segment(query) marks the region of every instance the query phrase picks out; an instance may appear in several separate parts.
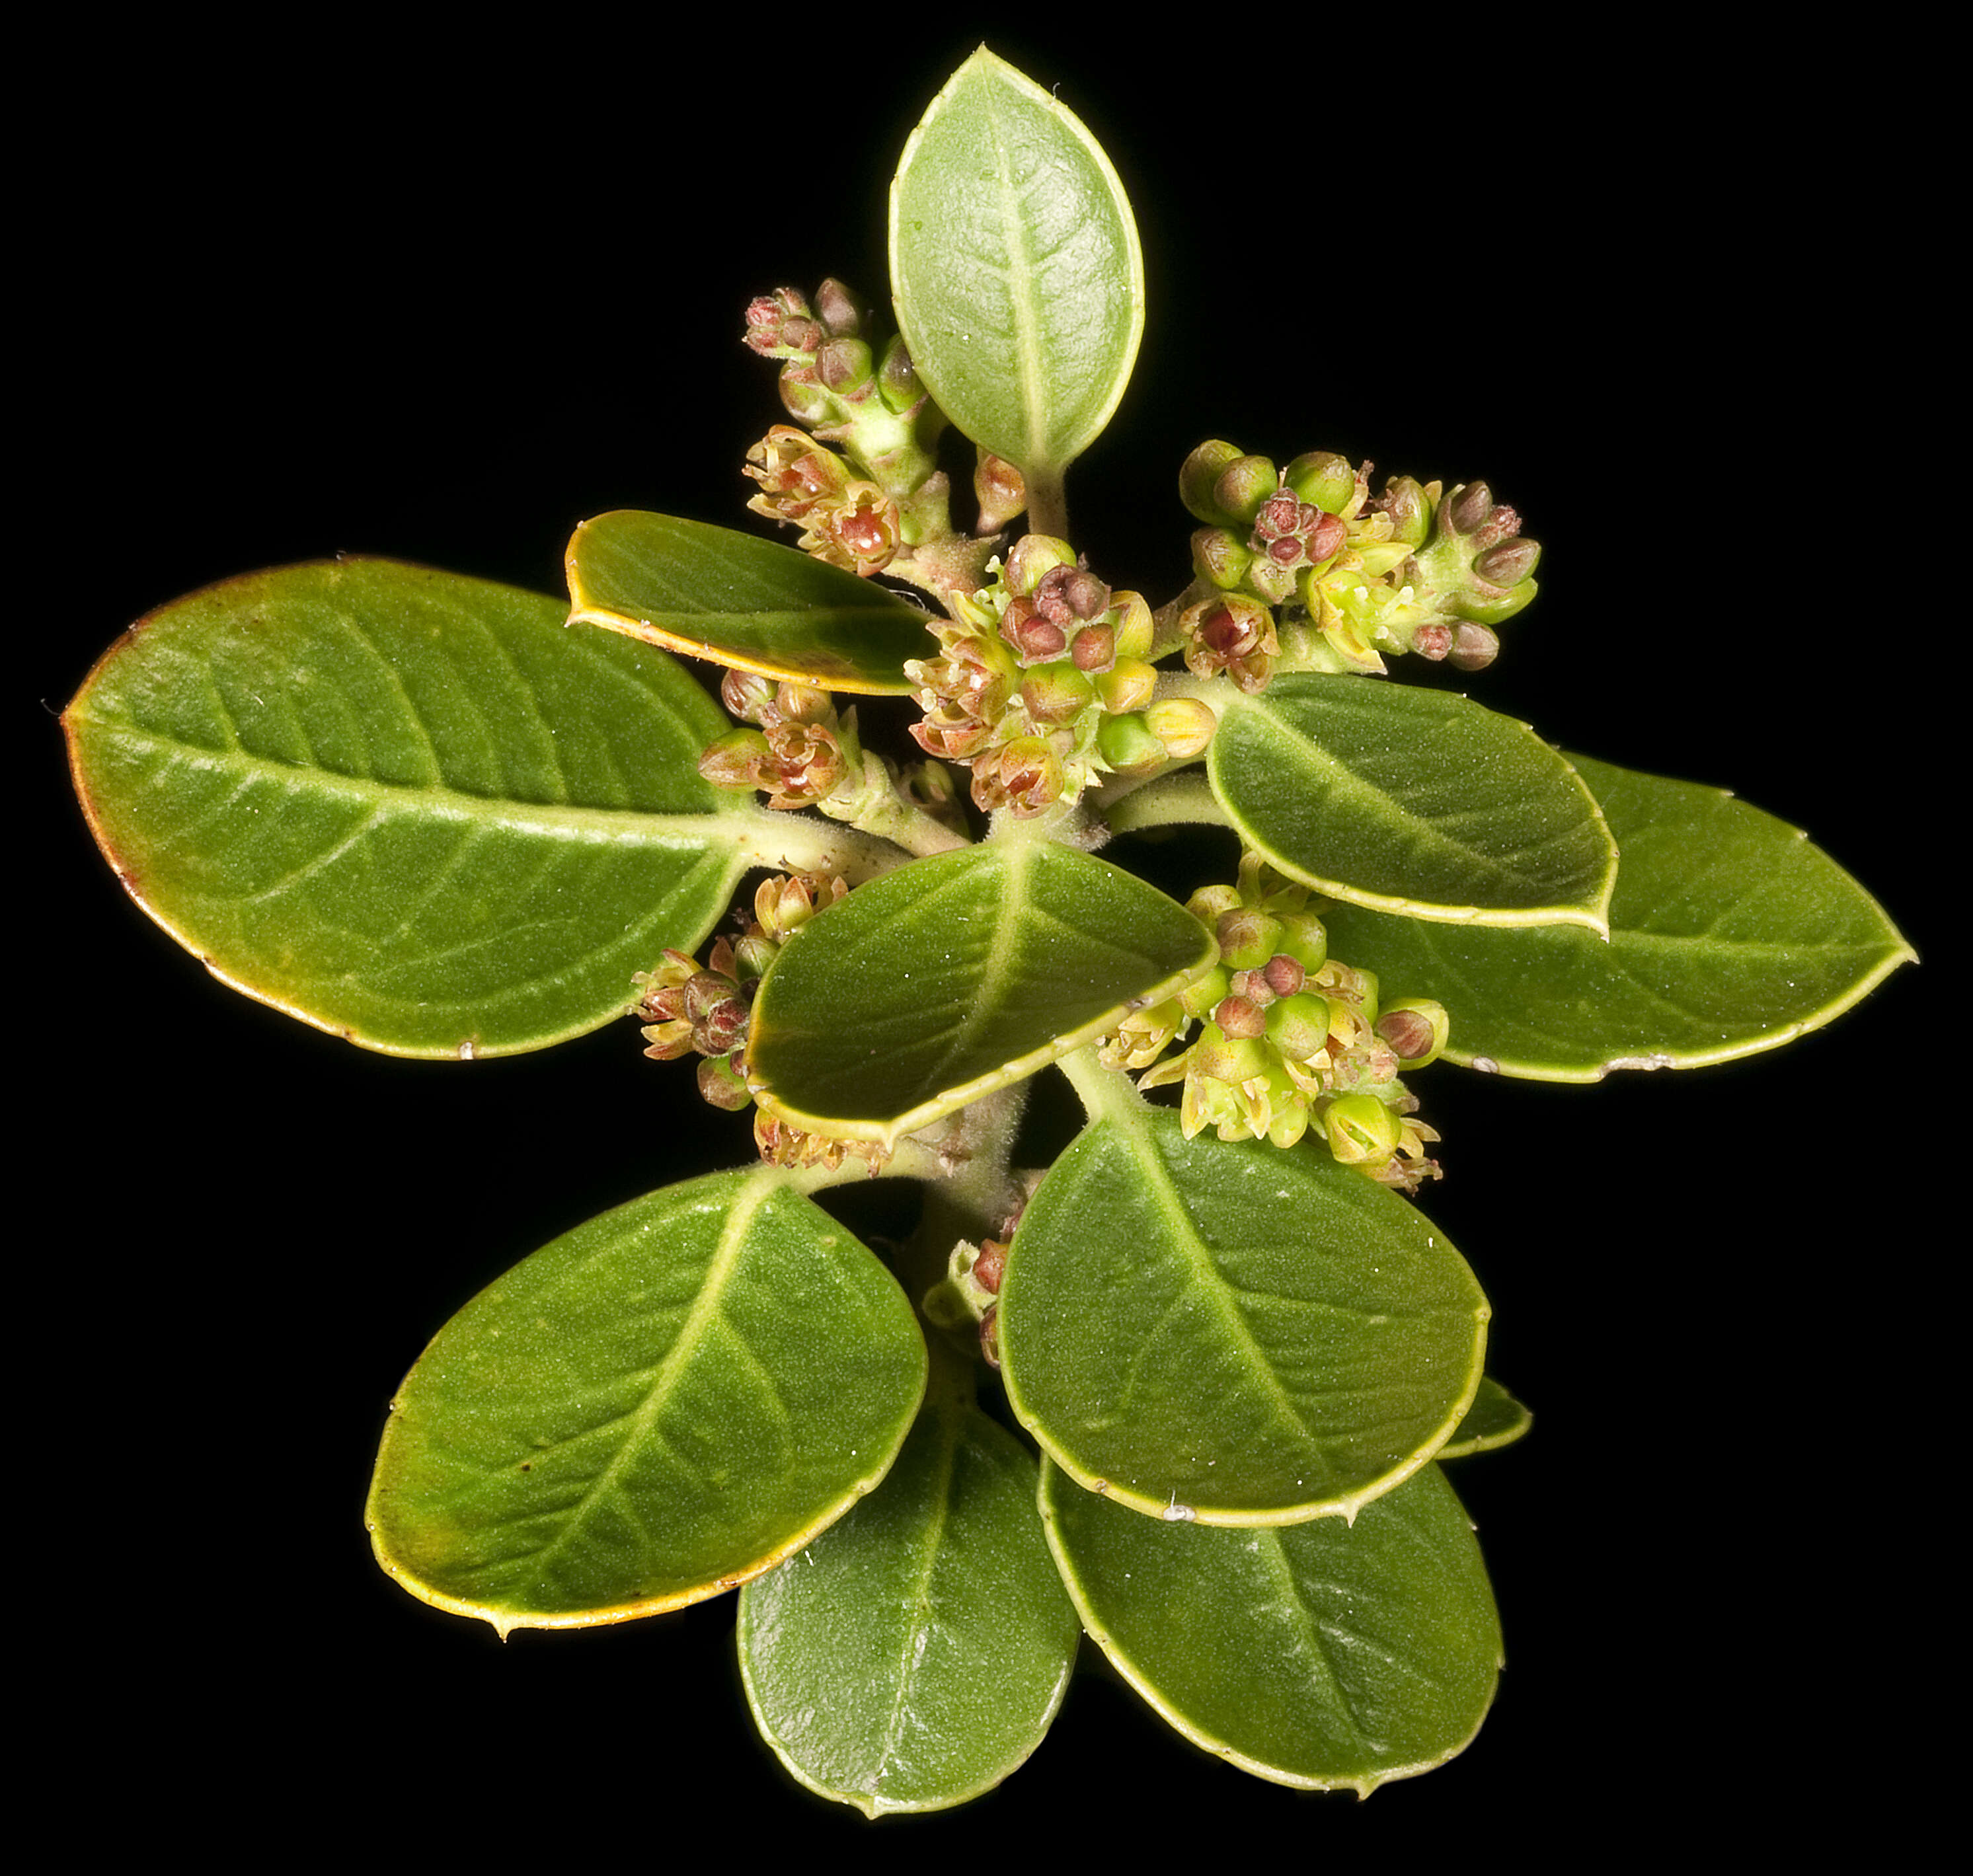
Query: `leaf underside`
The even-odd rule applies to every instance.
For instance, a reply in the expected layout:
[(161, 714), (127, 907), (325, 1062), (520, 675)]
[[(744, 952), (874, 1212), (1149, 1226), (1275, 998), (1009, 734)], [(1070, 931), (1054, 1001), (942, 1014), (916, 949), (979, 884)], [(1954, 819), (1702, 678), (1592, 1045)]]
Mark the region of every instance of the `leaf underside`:
[(649, 1615), (715, 1595), (771, 1567), (839, 1517), (883, 1477), (907, 1434), (925, 1384), (926, 1350), (898, 1284), (869, 1250), (771, 1170), (754, 1168), (671, 1186), (601, 1216), (548, 1244), (475, 1298), (439, 1333), (393, 1400), (365, 1514), (380, 1563), (410, 1591), (443, 1609), (484, 1617), (498, 1627), (590, 1626)]
[(224, 979), (260, 1000), (373, 1049), (409, 1056), (490, 1055), (535, 1048), (597, 1028), (635, 1002), (634, 973), (653, 967), (666, 947), (693, 949), (718, 919), (743, 868), (695, 760), (725, 720), (688, 674), (663, 653), (607, 634), (565, 630), (557, 601), (492, 583), (384, 561), (304, 564), (231, 580), (159, 610), (124, 636), (100, 662), (64, 716), (77, 793), (105, 855), (144, 910)]
[(1864, 889), (1795, 829), (1715, 788), (1648, 776), (1578, 757), (1569, 759), (1598, 799), (1622, 851), (1607, 944), (1566, 927), (1509, 931), (1431, 926), (1342, 906), (1328, 920), (1337, 952), (1392, 983), (1425, 985), (1451, 1014), (1450, 1058), (1513, 1076), (1562, 1081), (1593, 1082), (1615, 1067), (1697, 1067), (1775, 1047), (1834, 1019), (1916, 954)]

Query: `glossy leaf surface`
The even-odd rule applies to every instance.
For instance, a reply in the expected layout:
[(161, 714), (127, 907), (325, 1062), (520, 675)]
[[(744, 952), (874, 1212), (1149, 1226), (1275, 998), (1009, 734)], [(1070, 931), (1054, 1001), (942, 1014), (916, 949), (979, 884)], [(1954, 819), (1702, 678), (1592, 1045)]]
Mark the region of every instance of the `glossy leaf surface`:
[(1511, 1444), (1524, 1436), (1533, 1426), (1533, 1416), (1527, 1408), (1490, 1377), (1483, 1377), (1478, 1391), (1450, 1439), (1436, 1456), (1441, 1461), (1463, 1457)]
[(1573, 764), (1598, 796), (1622, 852), (1607, 945), (1569, 927), (1503, 932), (1429, 926), (1343, 907), (1330, 920), (1333, 949), (1392, 985), (1415, 985), (1444, 1004), (1451, 1016), (1448, 1057), (1518, 1077), (1593, 1082), (1613, 1067), (1695, 1067), (1775, 1047), (1834, 1019), (1915, 954), (1863, 888), (1792, 827), (1713, 788), (1652, 776), (1575, 757)]
[(1013, 1410), (1045, 1449), (1081, 1485), (1153, 1517), (1229, 1525), (1277, 1525), (1355, 1510), (1420, 1467), (1453, 1431), (1479, 1384), (1487, 1306), (1471, 1271), (1440, 1231), (1403, 1199), (1309, 1145), (1288, 1151), (1203, 1136), (1187, 1142), (1170, 1111), (1145, 1106), (1096, 1120), (1053, 1165), (1022, 1215), (1005, 1266), (998, 1317), (1003, 1378)]
[(798, 929), (768, 972), (754, 1007), (748, 1057), (752, 1082), (764, 1106), (797, 1126), (840, 1135), (894, 1140), (1113, 1028), (1126, 1003), (1163, 997), (1209, 967), (1216, 948), (1203, 927), (1166, 895), (1108, 864), (1051, 842), (996, 842), (925, 858), (864, 884)]
[(893, 1278), (863, 1245), (770, 1170), (722, 1173), (661, 1190), (594, 1220), (548, 1244), (474, 1299), (434, 1339), (392, 1401), (366, 1514), (379, 1561), (411, 1593), (443, 1609), (484, 1617), (498, 1627), (587, 1626), (649, 1615), (715, 1595), (773, 1566), (834, 1521), (884, 1477), (908, 1432), (925, 1384), (926, 1352), (910, 1307)]
[(1494, 1697), (1502, 1653), (1500, 1626), (1485, 1570), (1466, 1514), (1437, 1466), (1428, 1466), (1346, 1523), (1334, 1518), (1278, 1529), (1229, 1530), (1154, 1525), (1077, 1487), (1045, 1460), (1041, 1503), (1050, 1543), (1086, 1626), (1118, 1671), (1182, 1734), (1248, 1771), (1288, 1786), (1368, 1792), (1382, 1783), (1427, 1771), (1457, 1754), (1477, 1733)]
[(606, 634), (565, 630), (558, 602), (492, 583), (382, 561), (348, 561), (257, 573), (207, 589), (152, 613), (106, 654), (64, 716), (77, 790), (104, 854), (143, 908), (224, 979), (262, 1001), (370, 1047), (410, 1056), (494, 1054), (532, 1049), (597, 1028), (632, 1005), (634, 972), (652, 967), (666, 946), (694, 949), (722, 911), (744, 865), (695, 760), (726, 720), (685, 672), (663, 653)]
[(1128, 201), (1109, 160), (1083, 125), (1051, 94), (981, 47), (945, 86), (908, 142), (892, 188), (890, 215), (891, 268), (897, 317), (915, 365), (934, 400), (967, 436), (1036, 477), (1061, 472), (1101, 432), (1123, 394), (1142, 334), (1144, 298), (1142, 257)]
[(572, 621), (592, 624), (699, 658), (844, 692), (903, 694), (912, 688), (901, 670), (905, 660), (936, 654), (924, 613), (888, 590), (786, 545), (725, 528), (646, 511), (622, 509), (582, 523), (571, 540), (566, 558)]
[(1081, 1630), (1051, 1557), (1036, 1510), (1036, 1464), (1013, 1436), (970, 1404), (940, 1395), (935, 1390), (883, 1487), (775, 1570), (749, 1582), (741, 1595), (738, 1643), (747, 1695), (763, 1736), (802, 1784), (871, 1815), (948, 1808), (994, 1787), (1040, 1744), (1066, 1689)]
[(1615, 848), (1590, 794), (1560, 757), (1523, 726), (1451, 693), (1354, 678), (1302, 675), (1278, 678), (1261, 694), (1230, 701), (1208, 755), (1210, 784), (1243, 839), (1283, 871), (1326, 894), (1356, 904), (1431, 920), (1520, 927), (1560, 922), (1602, 930), (1616, 868)]

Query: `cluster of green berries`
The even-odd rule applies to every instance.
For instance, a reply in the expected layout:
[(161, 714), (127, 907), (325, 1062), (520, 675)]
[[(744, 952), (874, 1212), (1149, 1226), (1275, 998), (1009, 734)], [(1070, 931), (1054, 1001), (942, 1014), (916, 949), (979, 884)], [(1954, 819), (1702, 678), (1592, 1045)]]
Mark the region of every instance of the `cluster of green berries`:
[(1202, 751), (1214, 727), (1211, 710), (1189, 699), (1154, 702), (1157, 675), (1148, 659), (1156, 630), (1151, 610), (1139, 593), (1113, 590), (1078, 560), (1068, 542), (1031, 533), (1016, 543), (1003, 561), (990, 561), (990, 583), (970, 593), (947, 596), (953, 617), (928, 622), (940, 644), (940, 655), (906, 663), (925, 715), (911, 733), (929, 753), (970, 767), (972, 798), (979, 809), (1030, 818), (1078, 797), (1095, 774), (1146, 775)]
[[(820, 908), (842, 899), (849, 890), (843, 879), (796, 873), (767, 878), (756, 888), (751, 918), (738, 938), (723, 935), (714, 940), (706, 965), (669, 948), (656, 971), (636, 975), (643, 994), (635, 1013), (644, 1020), (645, 1054), (664, 1061), (699, 1054), (699, 1090), (707, 1103), (728, 1111), (741, 1111), (751, 1104), (745, 1056), (752, 1004), (764, 975), (788, 936)], [(879, 1143), (826, 1139), (805, 1132), (757, 1112), (754, 1134), (763, 1159), (790, 1166), (824, 1164), (834, 1169), (849, 1155), (860, 1155), (875, 1170), (889, 1155)]]
[(1520, 518), (1479, 482), (1444, 489), (1406, 477), (1389, 478), (1381, 495), (1369, 494), (1369, 462), (1356, 467), (1333, 452), (1310, 452), (1278, 470), (1273, 462), (1216, 440), (1195, 449), (1180, 470), (1180, 497), (1202, 526), (1191, 539), (1198, 596), (1181, 616), (1187, 665), (1200, 677), (1224, 674), (1248, 693), (1261, 689), (1278, 665), (1295, 670), (1383, 672), (1384, 653), (1412, 652), (1474, 671), (1491, 662), (1500, 645), (1494, 628), (1533, 599), (1539, 544), (1520, 535)]
[[(1284, 879), (1252, 853), (1244, 855), (1237, 886), (1209, 886), (1193, 894), (1187, 909), (1213, 933), (1220, 952), (1216, 967), (1180, 996), (1130, 1014), (1099, 1048), (1099, 1059), (1114, 1069), (1140, 1070), (1140, 1089), (1183, 1082), (1180, 1123), (1187, 1139), (1212, 1126), (1222, 1141), (1262, 1138), (1287, 1148), (1315, 1130), (1337, 1160), (1406, 1191), (1440, 1173), (1425, 1149), (1440, 1136), (1412, 1116), (1418, 1104), (1399, 1079), (1399, 1070), (1428, 1066), (1445, 1048), (1449, 1025), (1444, 1006), (1426, 998), (1381, 1002), (1376, 977), (1328, 956), (1326, 930), (1306, 888)], [(1179, 1054), (1160, 1061), (1165, 1049), (1196, 1021), (1199, 1034)]]

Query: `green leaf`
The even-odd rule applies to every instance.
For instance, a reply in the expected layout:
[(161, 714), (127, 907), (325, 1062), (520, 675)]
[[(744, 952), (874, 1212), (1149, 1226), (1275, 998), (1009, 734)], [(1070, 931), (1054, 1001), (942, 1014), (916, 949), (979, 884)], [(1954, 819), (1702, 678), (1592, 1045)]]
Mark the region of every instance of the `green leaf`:
[(1284, 873), (1343, 900), (1422, 919), (1489, 926), (1573, 924), (1603, 932), (1616, 868), (1616, 851), (1594, 800), (1564, 760), (1523, 726), (1451, 693), (1348, 677), (1303, 675), (1278, 678), (1259, 695), (1230, 700), (1209, 752), (1210, 783), (1244, 840)]
[(1533, 1417), (1528, 1409), (1490, 1378), (1483, 1378), (1473, 1402), (1437, 1458), (1442, 1462), (1512, 1444), (1530, 1430)]
[(838, 691), (904, 695), (913, 688), (901, 669), (905, 661), (937, 653), (924, 612), (888, 590), (787, 546), (713, 525), (627, 509), (608, 513), (579, 525), (566, 552), (571, 623), (587, 623), (689, 655)]
[(1570, 758), (1598, 799), (1622, 851), (1607, 945), (1567, 927), (1510, 932), (1445, 928), (1340, 907), (1329, 920), (1333, 949), (1379, 976), (1385, 993), (1427, 995), (1444, 1003), (1451, 1016), (1450, 1058), (1514, 1076), (1561, 1081), (1594, 1082), (1614, 1067), (1696, 1067), (1775, 1047), (1834, 1019), (1916, 954), (1861, 886), (1792, 828), (1718, 789)]
[(1127, 198), (1107, 157), (1084, 126), (1058, 100), (982, 46), (948, 81), (908, 142), (891, 193), (889, 256), (897, 319), (915, 368), (936, 402), (969, 438), (1019, 466), (1033, 482), (1053, 480), (1102, 430), (1123, 394), (1142, 335), (1144, 299), (1142, 255)]
[(1362, 1511), (1352, 1525), (1336, 1518), (1278, 1529), (1236, 1531), (1157, 1525), (1077, 1489), (1045, 1460), (1041, 1502), (1049, 1542), (1085, 1626), (1117, 1670), (1183, 1735), (1247, 1771), (1290, 1786), (1369, 1791), (1383, 1783), (1428, 1771), (1458, 1753), (1477, 1732), (1494, 1696), (1503, 1653), (1497, 1613), (1468, 1518), (1437, 1466), (1429, 1466)]
[(512, 1627), (588, 1626), (649, 1615), (716, 1595), (775, 1565), (839, 1517), (885, 1476), (906, 1436), (926, 1382), (926, 1350), (897, 1283), (866, 1248), (771, 1169), (712, 1175), (646, 1195), (557, 1238), (476, 1297), (434, 1339), (393, 1400), (365, 1514), (380, 1563), (411, 1592), (437, 1606)]
[(633, 973), (653, 966), (666, 946), (694, 949), (722, 912), (744, 864), (695, 760), (726, 720), (688, 675), (663, 653), (602, 634), (565, 631), (556, 601), (491, 583), (381, 561), (344, 561), (257, 573), (207, 589), (152, 613), (110, 649), (64, 715), (77, 789), (103, 851), (143, 909), (224, 980), (263, 1002), (371, 1048), (414, 1057), (490, 1055), (536, 1048), (599, 1027), (634, 1004)]
[(895, 1141), (1114, 1028), (1127, 1005), (1164, 998), (1209, 968), (1216, 949), (1204, 927), (1164, 894), (1108, 864), (1046, 841), (998, 841), (921, 860), (861, 886), (798, 929), (769, 969), (754, 1007), (748, 1053), (751, 1083), (764, 1107), (795, 1126), (835, 1135)]
[(883, 1488), (779, 1568), (748, 1583), (740, 1597), (738, 1644), (747, 1695), (762, 1734), (795, 1777), (810, 1789), (875, 1815), (950, 1808), (993, 1788), (1026, 1760), (1042, 1739), (1067, 1688), (1081, 1627), (1055, 1569), (1036, 1510), (1037, 1466), (1011, 1433), (937, 1386)]
[(1006, 1263), (997, 1316), (1003, 1378), (1013, 1409), (1050, 1456), (1083, 1486), (1151, 1517), (1218, 1525), (1278, 1525), (1356, 1510), (1422, 1466), (1453, 1431), (1479, 1384), (1488, 1306), (1471, 1271), (1440, 1231), (1394, 1193), (1315, 1149), (1184, 1138), (1175, 1115), (1146, 1106), (1110, 1113), (1090, 1126), (1049, 1172), (1022, 1217)]

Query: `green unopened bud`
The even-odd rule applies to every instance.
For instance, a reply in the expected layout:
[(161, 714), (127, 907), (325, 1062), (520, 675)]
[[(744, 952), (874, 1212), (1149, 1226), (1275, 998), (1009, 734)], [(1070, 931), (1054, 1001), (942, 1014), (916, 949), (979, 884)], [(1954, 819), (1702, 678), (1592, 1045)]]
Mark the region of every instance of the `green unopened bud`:
[(1032, 594), (1048, 574), (1058, 566), (1075, 567), (1076, 557), (1074, 549), (1065, 540), (1029, 533), (1013, 545), (1006, 555), (1001, 574), (1001, 582), (1008, 593), (1022, 598)]
[(1390, 518), (1392, 538), (1413, 550), (1424, 544), (1428, 537), (1432, 521), (1432, 506), (1423, 487), (1413, 478), (1404, 476), (1389, 478), (1377, 507)]
[[(886, 408), (895, 414), (902, 414), (923, 400), (926, 393), (901, 335), (894, 337), (886, 344), (878, 370), (879, 398)], [(921, 441), (929, 440), (930, 431), (921, 423), (918, 433)]]
[(700, 775), (718, 787), (754, 789), (764, 764), (771, 759), (767, 737), (757, 729), (736, 728), (715, 741), (701, 756), (698, 766)]
[(1333, 515), (1341, 515), (1350, 505), (1356, 491), (1357, 472), (1345, 457), (1331, 451), (1314, 451), (1295, 457), (1282, 472), (1281, 482), (1301, 500)]
[(1265, 555), (1256, 555), (1250, 561), (1242, 583), (1243, 590), (1271, 606), (1283, 604), (1294, 593), (1297, 582), (1297, 568), (1284, 565)]
[(1215, 927), (1222, 963), (1232, 971), (1262, 968), (1281, 947), (1281, 921), (1268, 914), (1242, 907), (1220, 915)]
[(1189, 761), (1203, 753), (1210, 743), (1217, 726), (1217, 717), (1209, 705), (1194, 698), (1168, 698), (1152, 704), (1145, 712), (1147, 723), (1175, 761)]
[(1305, 910), (1284, 911), (1278, 914), (1281, 928), (1278, 950), (1301, 967), (1306, 978), (1322, 969), (1327, 959), (1326, 928), (1318, 914)]
[[(1094, 678), (1095, 692), (1105, 711), (1119, 714), (1143, 711), (1150, 704), (1155, 693), (1157, 675), (1155, 668), (1140, 659), (1119, 658), (1110, 668)], [(1085, 635), (1078, 634), (1078, 645)]]
[(1281, 998), (1268, 1008), (1266, 1029), (1268, 1040), (1288, 1059), (1304, 1064), (1328, 1047), (1332, 1018), (1327, 999), (1312, 992), (1303, 992)]
[(1389, 1045), (1406, 1069), (1422, 1067), (1437, 1060), (1444, 1051), (1449, 1034), (1449, 1015), (1442, 1005), (1431, 999), (1402, 999), (1387, 1006), (1375, 1023), (1375, 1034)]
[(1114, 638), (1115, 655), (1119, 659), (1143, 659), (1149, 655), (1154, 641), (1155, 623), (1150, 608), (1140, 593), (1121, 589), (1112, 593), (1111, 616)]
[(1225, 884), (1215, 884), (1199, 888), (1186, 902), (1186, 910), (1193, 917), (1209, 927), (1215, 927), (1222, 914), (1239, 909), (1243, 903), (1237, 887)]
[(1279, 474), (1271, 460), (1258, 455), (1237, 457), (1222, 470), (1212, 485), (1212, 501), (1216, 508), (1236, 527), (1250, 527), (1262, 505), (1280, 488)]
[(818, 380), (827, 390), (840, 396), (850, 396), (870, 382), (874, 374), (874, 362), (869, 346), (860, 339), (847, 336), (829, 339), (816, 352), (815, 369)]
[(1165, 747), (1148, 727), (1141, 713), (1104, 715), (1098, 727), (1097, 741), (1100, 753), (1112, 770), (1127, 776), (1147, 773), (1163, 766), (1169, 757)]
[(1229, 993), (1230, 975), (1222, 966), (1215, 966), (1180, 994), (1178, 1000), (1186, 1015), (1196, 1019), (1205, 1018)]
[(1192, 561), (1195, 573), (1222, 590), (1230, 590), (1239, 587), (1252, 564), (1255, 556), (1238, 534), (1229, 528), (1205, 528), (1194, 532), (1191, 540)]
[(1188, 456), (1180, 472), (1180, 496), (1186, 509), (1201, 521), (1222, 526), (1232, 525), (1235, 518), (1220, 509), (1213, 498), (1213, 487), (1220, 475), (1243, 454), (1236, 445), (1216, 439), (1202, 443)]
[(829, 422), (833, 412), (832, 398), (820, 384), (811, 366), (790, 363), (784, 366), (778, 380), (778, 389), (784, 408), (798, 423), (813, 427)]
[(1333, 1155), (1341, 1163), (1373, 1168), (1391, 1158), (1404, 1138), (1400, 1116), (1372, 1093), (1356, 1093), (1343, 1096), (1330, 1103), (1321, 1118)]
[(1021, 688), (1022, 700), (1030, 717), (1037, 723), (1052, 725), (1070, 723), (1095, 700), (1095, 688), (1090, 678), (1077, 668), (1072, 660), (1062, 659), (1035, 667), (1025, 675)]
[(699, 1093), (708, 1103), (726, 1111), (740, 1111), (750, 1106), (753, 1098), (743, 1072), (735, 1067), (735, 1055), (705, 1058), (699, 1064), (697, 1077)]

